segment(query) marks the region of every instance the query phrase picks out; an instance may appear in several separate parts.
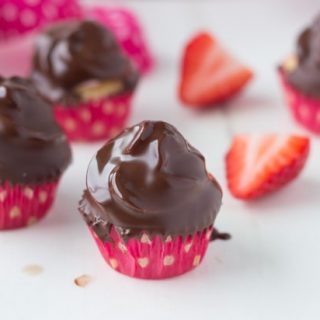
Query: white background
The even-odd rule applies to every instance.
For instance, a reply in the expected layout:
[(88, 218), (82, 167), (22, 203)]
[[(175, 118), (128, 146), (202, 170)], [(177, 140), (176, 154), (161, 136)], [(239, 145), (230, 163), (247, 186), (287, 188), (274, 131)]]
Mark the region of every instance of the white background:
[[(157, 69), (142, 81), (137, 94), (130, 125), (145, 119), (158, 119), (170, 121), (206, 156), (208, 168), (222, 184), (224, 191), (224, 203), (216, 224), (223, 231), (229, 231), (233, 237), (232, 241), (212, 243), (203, 264), (193, 272), (174, 279), (161, 281), (147, 281), (131, 279), (116, 273), (106, 266), (77, 211), (77, 204), (85, 184), (85, 173), (88, 161), (100, 145), (74, 145), (74, 162), (64, 176), (54, 208), (42, 222), (27, 229), (0, 233), (0, 319), (8, 320), (107, 319), (159, 319), (278, 320), (320, 320), (319, 296), (320, 292), (320, 231), (320, 150), (319, 139), (313, 138), (311, 157), (302, 176), (286, 189), (262, 200), (251, 203), (243, 203), (232, 198), (228, 192), (224, 176), (224, 156), (233, 134), (245, 132), (303, 132), (292, 120), (283, 102), (275, 68), (282, 58), (292, 50), (294, 40), (299, 30), (314, 17), (318, 9), (317, 1), (244, 0), (234, 1), (132, 1), (120, 1), (134, 9), (142, 19), (158, 61)], [(201, 113), (197, 113), (182, 107), (176, 98), (179, 57), (184, 43), (195, 32), (204, 28), (213, 31), (228, 48), (255, 70), (256, 78), (242, 95), (223, 108)], [(35, 277), (22, 272), (23, 266), (39, 263), (45, 270)], [(85, 288), (74, 286), (73, 278), (88, 273), (94, 280)]]

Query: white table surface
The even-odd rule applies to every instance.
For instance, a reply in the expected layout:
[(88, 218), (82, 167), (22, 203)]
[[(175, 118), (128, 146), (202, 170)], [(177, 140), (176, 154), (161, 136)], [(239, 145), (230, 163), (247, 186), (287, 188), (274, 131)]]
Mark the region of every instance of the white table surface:
[[(145, 24), (150, 40), (158, 59), (158, 68), (142, 82), (137, 95), (130, 125), (145, 119), (158, 119), (170, 121), (206, 156), (208, 169), (219, 179), (225, 191), (223, 205), (216, 224), (221, 230), (231, 232), (233, 240), (211, 244), (203, 264), (193, 272), (173, 279), (161, 281), (146, 281), (126, 278), (107, 267), (77, 210), (77, 203), (84, 187), (86, 166), (99, 145), (73, 145), (74, 160), (63, 179), (54, 208), (42, 222), (27, 229), (0, 233), (0, 320), (117, 319), (162, 320), (166, 319), (271, 320), (320, 320), (319, 296), (320, 292), (320, 231), (320, 152), (319, 139), (313, 138), (311, 156), (301, 177), (287, 188), (274, 195), (253, 203), (243, 203), (232, 198), (226, 188), (223, 159), (233, 134), (245, 132), (303, 132), (292, 120), (283, 102), (275, 71), (276, 64), (291, 50), (295, 36), (302, 26), (310, 20), (317, 10), (317, 1), (244, 1), (193, 1), (188, 2), (170, 1), (121, 1), (136, 10)], [(196, 113), (182, 107), (176, 98), (178, 61), (183, 44), (192, 33), (204, 28), (214, 31), (226, 45), (256, 70), (256, 78), (245, 92), (225, 108), (202, 113)], [(83, 274), (92, 275), (93, 281), (85, 288), (74, 286), (73, 279)], [(44, 271), (34, 277), (21, 270), (31, 264), (41, 265)]]

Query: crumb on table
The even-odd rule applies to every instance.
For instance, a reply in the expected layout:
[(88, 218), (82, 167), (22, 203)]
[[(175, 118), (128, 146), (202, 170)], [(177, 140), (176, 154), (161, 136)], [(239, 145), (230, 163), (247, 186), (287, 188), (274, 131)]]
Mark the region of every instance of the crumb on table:
[(85, 287), (91, 282), (92, 278), (91, 276), (85, 274), (83, 275), (82, 275), (74, 279), (74, 283), (78, 286), (81, 287)]
[(41, 274), (43, 271), (44, 270), (42, 266), (35, 264), (29, 264), (31, 265), (27, 265), (21, 270), (25, 273), (29, 275), (33, 275), (32, 276)]

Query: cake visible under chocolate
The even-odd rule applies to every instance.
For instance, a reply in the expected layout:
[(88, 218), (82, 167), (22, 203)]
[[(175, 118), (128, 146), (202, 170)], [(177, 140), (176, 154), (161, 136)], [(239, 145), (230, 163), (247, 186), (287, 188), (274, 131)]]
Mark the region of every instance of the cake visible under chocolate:
[(106, 82), (110, 81), (113, 87), (116, 81), (118, 93), (131, 92), (135, 87), (138, 81), (139, 76), (128, 58), (124, 56), (118, 43), (113, 34), (103, 26), (96, 22), (89, 21), (68, 21), (53, 25), (39, 36), (36, 42), (33, 64), (32, 78), (38, 90), (43, 97), (50, 102), (67, 106), (78, 105), (82, 100), (80, 92), (82, 87), (99, 85)]
[(306, 28), (299, 36), (297, 42), (297, 66), (291, 70), (286, 70), (287, 80), (292, 86), (308, 96), (316, 98), (320, 98), (320, 16), (318, 16), (310, 27)]
[(209, 227), (213, 224), (221, 205), (222, 191), (216, 180), (207, 173), (203, 156), (185, 140), (181, 134), (172, 126), (164, 122), (156, 122), (146, 121), (126, 130), (101, 148), (89, 164), (87, 175), (87, 189), (80, 204), (80, 211), (88, 224), (103, 241), (109, 240), (110, 227), (114, 226), (125, 240), (138, 236), (145, 232), (152, 236), (188, 236)]
[(51, 106), (44, 101), (37, 93), (30, 81), (16, 77), (8, 79), (0, 78), (0, 184), (7, 182), (15, 184), (29, 184), (55, 181), (71, 161), (71, 152), (69, 144), (64, 134), (55, 121)]

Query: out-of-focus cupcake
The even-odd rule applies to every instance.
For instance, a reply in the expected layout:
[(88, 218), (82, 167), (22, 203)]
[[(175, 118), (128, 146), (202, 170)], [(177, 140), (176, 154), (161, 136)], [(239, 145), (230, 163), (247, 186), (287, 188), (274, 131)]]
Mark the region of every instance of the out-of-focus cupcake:
[(56, 118), (63, 128), (71, 141), (85, 141), (105, 139), (112, 137), (124, 127), (129, 114), (132, 97), (138, 81), (139, 75), (128, 58), (122, 52), (112, 32), (97, 22), (89, 21), (69, 21), (54, 25), (41, 34), (37, 40), (33, 60), (32, 78), (40, 94), (48, 101), (53, 104)]
[(320, 134), (320, 16), (318, 16), (311, 25), (304, 30), (299, 36), (297, 42), (297, 48), (295, 53), (287, 58), (280, 67), (279, 71), (287, 102), (295, 119), (307, 129), (315, 133)]
[(64, 133), (55, 121), (51, 106), (42, 99), (29, 81), (17, 77), (6, 79), (0, 77), (0, 229), (9, 229), (22, 227), (35, 222), (43, 217), (52, 205), (60, 177), (71, 161), (71, 150)]
[(78, 18), (82, 16), (82, 10), (78, 2), (74, 0), (1, 0), (0, 5), (0, 40), (7, 40), (37, 29), (46, 25), (60, 20), (74, 18)]
[(137, 278), (157, 279), (175, 276), (186, 272), (194, 268), (202, 261), (212, 234), (214, 221), (221, 205), (222, 192), (218, 183), (206, 170), (204, 157), (184, 139), (182, 135), (169, 123), (146, 121), (127, 129), (103, 146), (90, 162), (87, 174), (87, 188), (81, 201), (79, 209), (96, 241), (101, 252), (109, 265), (119, 272)]

